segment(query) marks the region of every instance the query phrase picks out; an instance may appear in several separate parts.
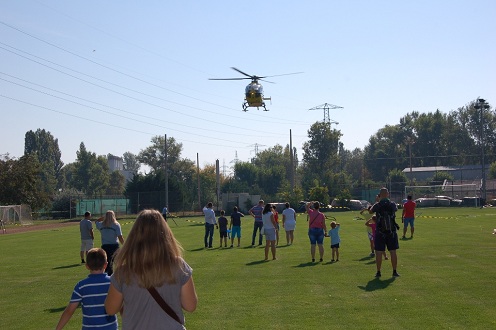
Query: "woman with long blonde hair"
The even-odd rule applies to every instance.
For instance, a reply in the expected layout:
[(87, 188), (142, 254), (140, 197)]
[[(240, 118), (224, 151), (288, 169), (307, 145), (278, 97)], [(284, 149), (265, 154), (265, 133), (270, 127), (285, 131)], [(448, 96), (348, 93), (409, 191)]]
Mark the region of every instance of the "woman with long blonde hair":
[(95, 223), (97, 228), (101, 233), (102, 249), (106, 251), (108, 262), (107, 267), (105, 271), (109, 276), (112, 275), (113, 269), (113, 258), (115, 253), (119, 248), (119, 242), (124, 245), (124, 240), (120, 224), (117, 221), (114, 211), (108, 210), (104, 216), (99, 218)]
[[(123, 329), (184, 329), (184, 318), (183, 309), (192, 313), (196, 308), (197, 297), (192, 275), (192, 268), (182, 259), (182, 248), (180, 244), (175, 238), (167, 223), (159, 212), (155, 210), (143, 210), (138, 215), (125, 243), (115, 256), (114, 263), (114, 272), (105, 305), (107, 313), (112, 315), (121, 310), (122, 316)], [(172, 310), (179, 322), (162, 309), (149, 290), (155, 288), (160, 296)]]

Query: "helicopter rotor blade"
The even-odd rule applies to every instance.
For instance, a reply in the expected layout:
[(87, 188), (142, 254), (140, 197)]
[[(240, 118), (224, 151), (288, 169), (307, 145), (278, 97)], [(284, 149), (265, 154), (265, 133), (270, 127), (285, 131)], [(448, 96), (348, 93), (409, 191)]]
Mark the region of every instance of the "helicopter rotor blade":
[(210, 78), (207, 80), (248, 80), (253, 78)]
[(252, 79), (257, 76), (253, 76), (246, 73), (234, 67), (230, 67), (234, 70), (246, 76), (251, 78)]
[(275, 84), (275, 82), (270, 81), (263, 79), (258, 79), (261, 81), (273, 84)]
[(289, 73), (276, 75), (272, 75), (263, 77), (258, 77), (261, 78), (274, 77), (283, 76), (290, 75), (301, 74), (305, 72), (295, 72), (293, 73)]

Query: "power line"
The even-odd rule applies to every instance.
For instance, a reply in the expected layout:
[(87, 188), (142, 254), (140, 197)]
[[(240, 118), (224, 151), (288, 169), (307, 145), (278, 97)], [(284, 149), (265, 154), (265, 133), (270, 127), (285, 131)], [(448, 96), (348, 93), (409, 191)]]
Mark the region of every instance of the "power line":
[[(157, 127), (188, 134), (197, 136), (202, 137), (210, 138), (209, 136), (193, 133), (189, 131), (183, 131), (176, 129), (152, 123), (147, 122), (140, 119), (132, 118), (125, 116), (116, 114), (105, 110), (90, 106), (61, 97), (48, 93), (20, 84), (1, 78), (0, 80), (2, 80), (30, 90), (62, 100), (98, 111), (122, 118), (131, 120), (134, 122), (138, 122)], [(108, 107), (123, 112), (131, 114), (139, 117), (143, 117), (151, 119), (158, 121), (165, 122), (164, 120), (159, 119), (146, 116), (116, 108), (112, 107)], [(68, 94), (64, 93), (42, 86), (38, 84), (33, 84), (71, 97), (92, 103), (96, 103), (91, 101)], [(195, 127), (182, 124), (171, 123), (180, 126), (197, 130), (204, 130), (209, 131), (208, 129), (200, 128)], [(230, 142), (234, 142), (242, 144), (242, 141), (237, 142), (230, 139), (228, 140), (216, 137), (217, 140), (222, 140)], [(17, 79), (19, 78), (0, 72), (0, 73)], [(98, 105), (107, 106), (102, 104), (97, 103)], [(238, 134), (238, 136), (242, 136), (242, 134)], [(26, 80), (18, 79), (24, 81)]]
[[(36, 107), (57, 113), (76, 118), (91, 122), (97, 123), (103, 125), (117, 128), (129, 131), (133, 131), (142, 134), (151, 135), (150, 132), (146, 132), (138, 130), (132, 128), (128, 128), (117, 125), (112, 124), (95, 120), (72, 114), (46, 107), (32, 103), (21, 100), (8, 96), (0, 94), (0, 98), (1, 97), (14, 101), (35, 107)], [(199, 142), (183, 139), (180, 141), (209, 145), (221, 147), (236, 148), (240, 146), (233, 146), (214, 144), (202, 142)], [(158, 135), (160, 134), (152, 134), (152, 136)]]
[[(26, 32), (2, 21), (0, 23), (16, 31), (48, 45), (62, 51), (91, 63), (127, 77), (152, 86), (192, 99), (198, 101), (219, 107), (221, 107), (232, 110), (234, 109), (226, 107), (190, 96), (147, 81), (121, 71), (102, 64), (64, 48)], [(191, 108), (202, 111), (213, 112), (189, 106), (143, 93), (115, 84), (105, 81), (95, 77), (92, 77), (81, 72), (78, 73), (109, 84), (151, 97), (175, 104)], [(77, 72), (77, 71), (47, 60), (44, 60), (50, 63), (58, 65), (72, 71)], [(0, 42), (2, 44), (22, 52), (24, 52), (16, 48)], [(225, 113), (217, 113), (213, 113), (225, 116)], [(295, 122), (295, 124), (301, 125), (301, 122)], [(37, 56), (30, 54), (32, 56), (38, 58)], [(234, 118), (240, 118), (239, 116)], [(254, 118), (249, 120), (255, 120)]]

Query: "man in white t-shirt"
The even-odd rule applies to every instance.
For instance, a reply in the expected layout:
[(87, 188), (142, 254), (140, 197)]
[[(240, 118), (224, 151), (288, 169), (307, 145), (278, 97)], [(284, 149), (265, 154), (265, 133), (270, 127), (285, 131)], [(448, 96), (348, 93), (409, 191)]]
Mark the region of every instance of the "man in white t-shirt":
[(214, 226), (218, 224), (217, 223), (214, 210), (212, 208), (214, 203), (210, 202), (203, 208), (203, 212), (205, 217), (205, 231), (204, 242), (205, 248), (212, 248), (212, 244), (214, 232)]

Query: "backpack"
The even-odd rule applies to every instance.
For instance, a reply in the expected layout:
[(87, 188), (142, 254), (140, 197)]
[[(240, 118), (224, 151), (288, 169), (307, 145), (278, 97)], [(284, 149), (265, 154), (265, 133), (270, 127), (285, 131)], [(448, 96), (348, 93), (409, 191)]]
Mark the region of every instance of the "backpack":
[(376, 225), (377, 231), (385, 235), (389, 235), (396, 231), (399, 227), (395, 221), (395, 212), (392, 206), (392, 203), (388, 201), (381, 201), (378, 206), (378, 210), (376, 212)]

